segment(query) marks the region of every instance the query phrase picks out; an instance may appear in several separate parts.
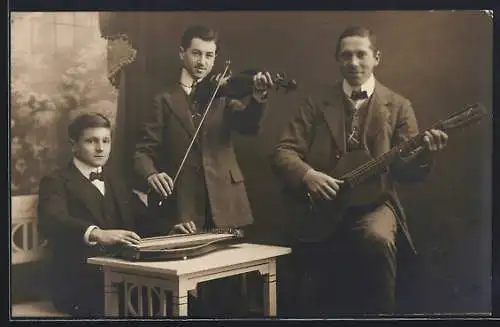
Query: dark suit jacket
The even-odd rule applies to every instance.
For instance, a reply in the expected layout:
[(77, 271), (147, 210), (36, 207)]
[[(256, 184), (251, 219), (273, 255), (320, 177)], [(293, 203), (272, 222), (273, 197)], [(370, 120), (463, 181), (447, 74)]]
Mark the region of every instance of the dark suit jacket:
[[(303, 178), (307, 170), (312, 167), (318, 170), (327, 172), (332, 171), (338, 161), (346, 150), (344, 95), (341, 84), (340, 82), (336, 86), (321, 90), (319, 96), (310, 96), (299, 109), (292, 121), (288, 124), (279, 141), (272, 156), (272, 169), (284, 184), (287, 190), (297, 190), (303, 187)], [(371, 155), (375, 157), (387, 152), (393, 146), (418, 134), (418, 125), (410, 101), (392, 91), (377, 81), (366, 116), (362, 137)], [(397, 164), (393, 166), (383, 180), (385, 188), (396, 209), (401, 229), (413, 250), (415, 251), (411, 237), (408, 231), (405, 214), (396, 192), (395, 187), (395, 181), (410, 183), (422, 180), (428, 173), (431, 167), (431, 162), (429, 156), (421, 156), (409, 164)], [(301, 231), (297, 231), (296, 237), (313, 239), (315, 235), (300, 235)]]
[(134, 226), (129, 205), (130, 193), (121, 178), (104, 169), (106, 192), (113, 192), (118, 210), (117, 215), (120, 219), (118, 226), (109, 226), (103, 216), (99, 196), (99, 191), (80, 172), (72, 162), (68, 166), (42, 178), (39, 189), (38, 220), (40, 231), (48, 240), (51, 251), (50, 273), (53, 302), (59, 309), (74, 314), (86, 314), (93, 311), (97, 314), (102, 311), (103, 278), (101, 270), (86, 263), (87, 257), (104, 255), (98, 246), (90, 246), (84, 243), (84, 233), (89, 226), (96, 225), (103, 229), (110, 228), (116, 228), (133, 230)]
[[(218, 96), (213, 102), (194, 147), (174, 187), (174, 192), (165, 211), (159, 213), (161, 219), (166, 222), (164, 234), (176, 223), (192, 220), (199, 226), (204, 223), (194, 208), (206, 186), (214, 223), (218, 227), (240, 227), (253, 223), (253, 218), (244, 182), (244, 178), (237, 161), (231, 134), (236, 131), (244, 135), (254, 135), (258, 133), (265, 106), (252, 98), (247, 101), (246, 105), (241, 101)], [(148, 175), (157, 172), (165, 172), (173, 179), (192, 138), (196, 130), (190, 114), (190, 106), (186, 94), (176, 82), (164, 92), (156, 96), (141, 127), (134, 157), (134, 168), (144, 184)]]

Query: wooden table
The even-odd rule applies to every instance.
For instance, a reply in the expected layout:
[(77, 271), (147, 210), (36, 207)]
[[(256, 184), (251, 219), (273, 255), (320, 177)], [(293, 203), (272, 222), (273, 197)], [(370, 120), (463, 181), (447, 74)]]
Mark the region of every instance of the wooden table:
[[(268, 316), (276, 316), (276, 258), (291, 253), (290, 248), (276, 246), (242, 243), (214, 252), (199, 257), (176, 261), (140, 262), (133, 262), (119, 259), (104, 257), (93, 257), (86, 260), (90, 264), (101, 265), (104, 275), (105, 316), (120, 316), (118, 290), (119, 284), (124, 283), (125, 287), (125, 312), (130, 311), (137, 316), (153, 316), (153, 293), (160, 299), (160, 316), (167, 316), (167, 295), (170, 291), (172, 295), (172, 309), (171, 316), (188, 316), (188, 292), (195, 290), (198, 283), (210, 280), (222, 278), (254, 271), (259, 271), (264, 278), (264, 313)], [(131, 307), (130, 300), (131, 290), (126, 285), (133, 285), (137, 288), (139, 305), (136, 313)], [(147, 312), (143, 312), (144, 288), (146, 292), (147, 304)]]

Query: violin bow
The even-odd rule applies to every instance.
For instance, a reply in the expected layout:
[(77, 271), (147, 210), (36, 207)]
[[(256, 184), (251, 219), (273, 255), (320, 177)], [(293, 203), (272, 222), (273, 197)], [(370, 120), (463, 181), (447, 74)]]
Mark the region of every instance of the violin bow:
[[(177, 180), (184, 166), (188, 156), (193, 146), (201, 128), (210, 109), (213, 101), (217, 93), (220, 88), (229, 69), (230, 64), (230, 60), (228, 59), (225, 64), (225, 68), (221, 78), (217, 81), (217, 85), (209, 101), (198, 126), (196, 129), (194, 134), (180, 164), (179, 168), (178, 168), (173, 180), (173, 187), (174, 189)], [(162, 201), (160, 199), (159, 203), (160, 207), (162, 205)]]

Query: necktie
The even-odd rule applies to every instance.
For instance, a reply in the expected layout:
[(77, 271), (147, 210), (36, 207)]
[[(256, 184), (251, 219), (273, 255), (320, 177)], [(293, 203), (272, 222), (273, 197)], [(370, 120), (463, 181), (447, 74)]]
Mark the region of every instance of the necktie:
[(352, 91), (351, 95), (351, 99), (355, 101), (360, 100), (367, 99), (368, 97), (367, 92), (365, 91)]
[(91, 172), (89, 178), (89, 179), (91, 182), (97, 179), (97, 180), (104, 181), (104, 178), (102, 172)]
[(197, 81), (193, 81), (192, 83), (191, 90), (191, 94), (190, 94), (192, 102), (191, 108), (192, 118), (195, 127), (196, 129), (199, 125), (201, 121), (202, 116), (201, 112), (202, 108), (199, 106), (201, 105), (199, 97), (200, 97), (198, 92), (197, 94), (197, 89), (196, 89), (198, 85)]

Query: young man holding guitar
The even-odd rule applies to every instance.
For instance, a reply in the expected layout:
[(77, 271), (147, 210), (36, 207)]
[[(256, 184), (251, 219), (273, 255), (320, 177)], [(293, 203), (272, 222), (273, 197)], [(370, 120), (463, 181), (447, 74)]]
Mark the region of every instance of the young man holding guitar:
[[(308, 98), (285, 129), (272, 157), (273, 170), (296, 200), (306, 199), (307, 211), (295, 210), (294, 254), (300, 278), (298, 288), (303, 290), (297, 298), (303, 315), (364, 314), (389, 314), (395, 311), (396, 251), (396, 232), (398, 227), (414, 251), (413, 244), (407, 228), (405, 215), (395, 190), (395, 182), (413, 182), (423, 180), (430, 170), (433, 153), (445, 148), (448, 135), (439, 129), (431, 129), (421, 134), (421, 146), (414, 151), (396, 152), (389, 150), (420, 134), (411, 102), (379, 83), (373, 75), (374, 68), (379, 64), (381, 55), (373, 33), (365, 27), (349, 27), (340, 35), (335, 53), (343, 81)], [(410, 159), (396, 160), (389, 165), (384, 161), (371, 160), (389, 152)], [(343, 190), (356, 191), (344, 196)]]

